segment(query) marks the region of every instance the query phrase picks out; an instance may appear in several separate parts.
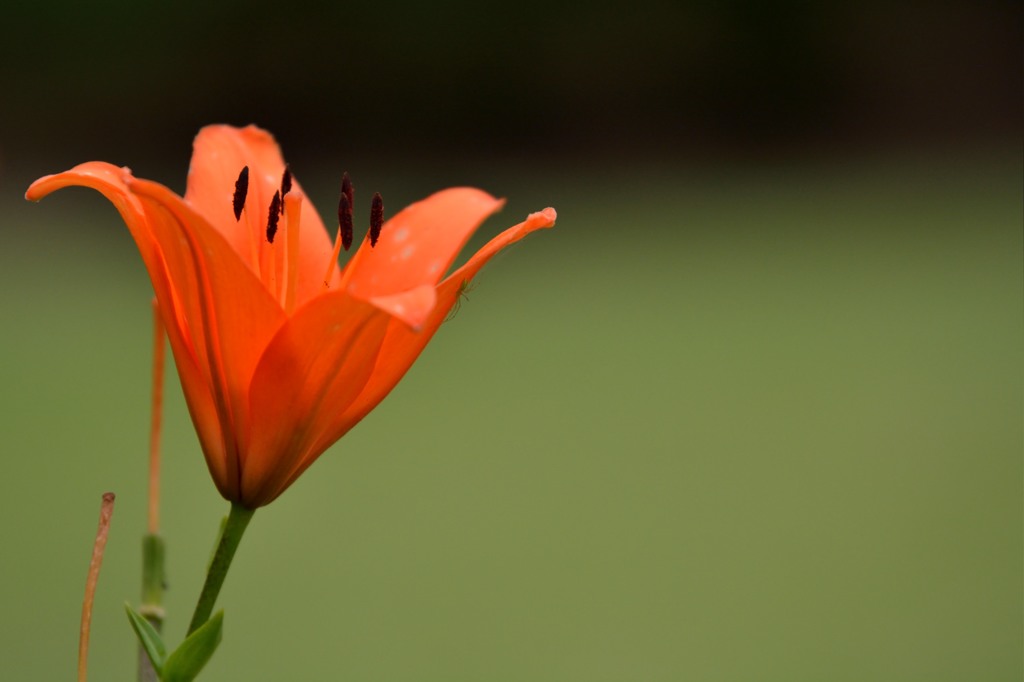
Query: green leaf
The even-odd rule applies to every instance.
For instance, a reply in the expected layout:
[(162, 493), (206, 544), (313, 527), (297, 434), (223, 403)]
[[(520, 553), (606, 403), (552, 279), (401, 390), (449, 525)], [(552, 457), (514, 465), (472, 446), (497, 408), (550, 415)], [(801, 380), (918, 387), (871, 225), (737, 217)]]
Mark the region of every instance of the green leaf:
[(133, 609), (130, 604), (126, 602), (125, 607), (130, 622), (142, 647), (146, 652), (156, 672), (161, 675), (166, 655), (166, 648), (160, 635), (154, 628), (150, 622)]
[(195, 678), (210, 659), (221, 641), (222, 631), (223, 611), (219, 611), (209, 620), (187, 637), (183, 643), (167, 657), (161, 675), (162, 682), (190, 682)]

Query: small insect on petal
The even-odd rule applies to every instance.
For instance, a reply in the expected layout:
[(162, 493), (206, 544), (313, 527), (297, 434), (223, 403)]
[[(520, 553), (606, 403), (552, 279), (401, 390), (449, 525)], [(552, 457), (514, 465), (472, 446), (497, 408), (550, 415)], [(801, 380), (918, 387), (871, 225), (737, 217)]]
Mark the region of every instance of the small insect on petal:
[(383, 222), (383, 202), (381, 194), (378, 192), (374, 194), (372, 201), (370, 219), (370, 239), (371, 247), (375, 246), (379, 238)]
[(240, 220), (241, 213), (244, 207), (247, 195), (249, 178), (249, 167), (245, 165), (240, 172), (235, 184), (232, 204), (236, 222)]
[(271, 202), (268, 214), (268, 222), (266, 232), (267, 241), (272, 244), (278, 228), (278, 224), (281, 213), (282, 203), (280, 191), (276, 191), (274, 196)]
[(447, 322), (453, 319), (460, 312), (463, 302), (469, 300), (468, 293), (472, 291), (476, 285), (467, 280), (462, 280), (456, 293), (456, 299), (452, 307), (446, 317), (444, 321)]

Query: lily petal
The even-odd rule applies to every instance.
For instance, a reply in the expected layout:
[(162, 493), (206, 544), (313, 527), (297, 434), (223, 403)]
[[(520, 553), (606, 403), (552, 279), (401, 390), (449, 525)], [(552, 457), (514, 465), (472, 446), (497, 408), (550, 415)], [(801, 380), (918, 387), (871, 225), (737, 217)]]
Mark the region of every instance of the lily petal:
[(194, 351), (196, 341), (191, 331), (201, 331), (188, 323), (187, 302), (191, 298), (185, 291), (185, 285), (192, 278), (185, 272), (169, 271), (166, 250), (173, 250), (175, 242), (180, 241), (176, 235), (155, 232), (145, 206), (130, 190), (128, 183), (133, 181), (130, 171), (102, 162), (88, 162), (63, 173), (43, 177), (32, 184), (25, 195), (28, 200), (37, 201), (56, 190), (67, 186), (82, 186), (97, 190), (117, 208), (136, 244), (150, 277), (177, 367), (189, 410), (215, 480), (223, 481), (224, 457), (222, 446), (224, 436), (215, 401), (209, 388), (208, 369)]
[[(251, 125), (244, 128), (236, 128), (225, 125), (212, 125), (203, 128), (194, 140), (185, 196), (185, 201), (218, 230), (240, 257), (254, 272), (258, 272), (258, 264), (252, 261), (252, 244), (262, 242), (266, 231), (268, 210), (273, 196), (281, 187), (282, 177), (286, 166), (278, 145), (270, 133)], [(319, 216), (294, 176), (289, 194), (300, 196), (304, 202), (299, 233), (298, 273), (296, 295), (298, 306), (321, 293), (324, 287), (322, 276), (333, 255), (333, 244)], [(232, 207), (235, 183), (242, 168), (249, 166), (249, 184), (245, 210), (240, 221), (236, 221)], [(328, 285), (336, 285), (341, 271), (336, 269)]]
[(343, 274), (343, 281), (352, 295), (366, 300), (400, 293), (427, 284), (433, 285), (440, 281), (472, 234), (486, 218), (500, 208), (503, 202), (480, 190), (469, 188), (455, 188), (439, 192), (402, 210), (384, 224), (377, 244), (373, 247), (365, 240)]
[(425, 284), (412, 290), (388, 296), (379, 296), (371, 298), (369, 302), (383, 311), (400, 320), (416, 331), (429, 316), (436, 304), (437, 299), (435, 287), (429, 284)]
[(250, 379), (264, 347), (286, 318), (283, 310), (217, 231), (178, 196), (160, 184), (142, 180), (132, 180), (130, 187), (145, 208), (150, 225), (154, 232), (166, 235), (167, 248), (165, 256), (176, 282), (187, 281), (190, 285), (184, 304), (190, 329), (204, 330), (201, 342), (197, 338), (196, 355), (205, 360), (210, 384), (224, 429), (224, 446), (210, 449), (226, 453), (225, 477), (217, 482), (232, 492), (238, 484), (239, 451), (235, 436), (248, 426)]
[(337, 407), (350, 405), (369, 378), (390, 317), (374, 306), (351, 297), (340, 291), (322, 295), (296, 312), (272, 338), (256, 368), (250, 391), (251, 425), (245, 444), (246, 457), (242, 482), (241, 498), (244, 504), (254, 506), (266, 504), (283, 491), (292, 472), (305, 461), (315, 459), (325, 448), (312, 452), (313, 446), (341, 412)]

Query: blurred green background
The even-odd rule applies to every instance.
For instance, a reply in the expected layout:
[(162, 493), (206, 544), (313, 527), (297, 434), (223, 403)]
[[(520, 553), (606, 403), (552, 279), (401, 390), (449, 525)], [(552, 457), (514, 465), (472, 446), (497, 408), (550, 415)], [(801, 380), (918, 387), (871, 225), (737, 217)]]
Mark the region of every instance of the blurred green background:
[[(144, 517), (149, 384), (150, 284), (114, 210), (95, 194), (67, 190), (34, 206), (20, 198), (31, 179), (91, 159), (109, 160), (182, 191), (192, 135), (203, 123), (258, 123), (272, 130), (322, 213), (329, 216), (341, 171), (350, 170), (362, 198), (379, 189), (390, 211), (445, 186), (470, 183), (510, 199), (504, 213), (486, 223), (474, 245), (544, 205), (558, 208), (560, 223), (499, 257), (396, 391), (277, 502), (256, 515), (222, 594), (226, 639), (204, 677), (213, 680), (1019, 680), (1022, 676), (1024, 545), (1024, 295), (1019, 2), (865, 3), (754, 2), (589, 4), (231, 3), (136, 4), (114, 1), (13, 6), (0, 47), (0, 229), (2, 504), (0, 679), (71, 679), (75, 666), (81, 596), (102, 491), (119, 496), (94, 616), (92, 679), (131, 679), (135, 647), (121, 605), (137, 598)], [(183, 635), (224, 504), (210, 483), (172, 372), (166, 418), (163, 526), (169, 547), (168, 639)]]

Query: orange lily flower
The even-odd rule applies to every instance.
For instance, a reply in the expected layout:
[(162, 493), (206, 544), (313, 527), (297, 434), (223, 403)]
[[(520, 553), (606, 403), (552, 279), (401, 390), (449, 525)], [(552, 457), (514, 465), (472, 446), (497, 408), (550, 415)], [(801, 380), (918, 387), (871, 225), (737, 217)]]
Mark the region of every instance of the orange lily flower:
[(322, 453), (371, 411), (397, 384), (447, 316), (465, 286), (494, 254), (533, 231), (554, 225), (556, 212), (548, 207), (497, 236), (448, 277), (443, 276), (477, 227), (504, 203), (479, 190), (463, 187), (441, 191), (399, 212), (382, 225), (379, 197), (373, 203), (371, 232), (343, 269), (337, 265), (340, 242), (351, 241), (351, 188), (347, 186), (339, 209), (342, 225), (335, 245), (299, 183), (292, 178), (271, 135), (255, 127), (209, 126), (197, 135), (184, 199), (158, 183), (132, 177), (130, 170), (95, 161), (34, 181), (25, 197), (35, 202), (58, 188), (75, 185), (96, 189), (117, 207), (136, 243), (151, 280), (187, 402), (212, 477), (224, 498), (253, 510), (274, 500)]

